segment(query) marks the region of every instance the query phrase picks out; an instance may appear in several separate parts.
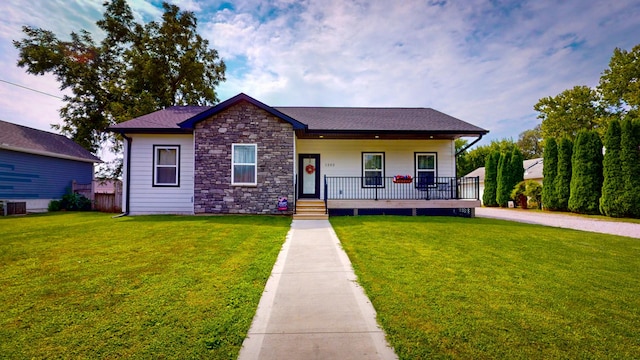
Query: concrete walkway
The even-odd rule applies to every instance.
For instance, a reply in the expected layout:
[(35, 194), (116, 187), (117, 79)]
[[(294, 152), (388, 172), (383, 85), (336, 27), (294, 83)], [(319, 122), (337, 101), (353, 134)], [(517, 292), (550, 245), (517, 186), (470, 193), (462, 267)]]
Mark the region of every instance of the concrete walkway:
[(290, 231), (267, 283), (252, 324), (239, 355), (239, 360), (263, 359), (398, 359), (386, 342), (384, 332), (378, 327), (375, 319), (376, 313), (363, 291), (356, 283), (351, 264), (328, 220), (294, 220)]
[(476, 217), (482, 217), (500, 219), (565, 228), (586, 231), (624, 236), (636, 238), (640, 238), (640, 224), (596, 219), (590, 219), (578, 216), (559, 213), (530, 211), (515, 209), (489, 208), (476, 208)]

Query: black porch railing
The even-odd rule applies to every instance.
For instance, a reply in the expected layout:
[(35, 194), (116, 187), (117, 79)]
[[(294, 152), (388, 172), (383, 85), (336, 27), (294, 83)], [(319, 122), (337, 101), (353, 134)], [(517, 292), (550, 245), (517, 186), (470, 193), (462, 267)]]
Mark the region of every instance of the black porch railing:
[(457, 178), (451, 177), (421, 178), (415, 178), (410, 180), (396, 180), (392, 177), (341, 177), (325, 176), (325, 200), (427, 200), (479, 200), (479, 177), (471, 177)]

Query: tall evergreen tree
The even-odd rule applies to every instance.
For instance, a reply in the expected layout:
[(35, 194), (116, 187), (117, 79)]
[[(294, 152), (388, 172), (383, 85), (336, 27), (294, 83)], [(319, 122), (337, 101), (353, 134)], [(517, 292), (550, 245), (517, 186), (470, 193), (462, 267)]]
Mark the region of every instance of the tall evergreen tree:
[(543, 208), (547, 210), (557, 210), (557, 200), (555, 196), (554, 182), (557, 175), (558, 150), (556, 139), (552, 137), (546, 139), (543, 154), (543, 178), (542, 201)]
[(523, 164), (524, 158), (523, 154), (519, 148), (514, 148), (512, 152), (510, 161), (511, 175), (511, 191), (515, 186), (515, 185), (524, 180), (524, 169)]
[(621, 141), (621, 157), (622, 175), (620, 181), (624, 183), (624, 190), (622, 198), (624, 205), (624, 215), (630, 217), (640, 218), (640, 121), (634, 121), (627, 119), (622, 122)]
[(494, 151), (486, 157), (485, 166), (485, 177), (484, 184), (483, 201), (483, 205), (489, 207), (496, 207), (498, 204), (496, 200), (497, 188), (497, 182), (498, 164), (500, 157), (500, 151)]
[(558, 145), (557, 170), (555, 179), (553, 184), (549, 184), (554, 187), (554, 199), (556, 200), (557, 210), (564, 211), (568, 211), (568, 203), (570, 195), (570, 187), (572, 168), (571, 160), (572, 156), (573, 146), (572, 141), (565, 137), (559, 141)]
[(498, 165), (498, 173), (497, 186), (496, 201), (500, 207), (507, 207), (513, 187), (511, 177), (512, 179), (510, 166), (511, 152), (502, 153)]
[(602, 168), (602, 143), (596, 131), (582, 130), (578, 133), (572, 157), (572, 168), (571, 191), (568, 206), (570, 211), (577, 213), (590, 214), (598, 214), (603, 179)]
[(609, 124), (605, 136), (605, 151), (603, 163), (603, 178), (602, 195), (600, 199), (600, 212), (606, 216), (617, 217), (624, 216), (625, 208), (623, 203), (625, 196), (625, 182), (623, 177), (623, 173), (621, 155), (621, 128), (618, 119), (612, 119)]

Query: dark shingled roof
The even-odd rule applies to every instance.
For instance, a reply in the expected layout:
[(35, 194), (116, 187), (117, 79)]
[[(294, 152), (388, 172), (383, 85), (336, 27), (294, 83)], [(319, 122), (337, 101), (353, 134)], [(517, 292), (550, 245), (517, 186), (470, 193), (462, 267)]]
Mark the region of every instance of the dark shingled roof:
[(360, 132), (403, 133), (409, 132), (426, 133), (440, 133), (464, 135), (468, 134), (473, 135), (484, 134), (488, 131), (443, 113), (430, 108), (358, 108), (336, 107), (270, 107), (242, 93), (213, 107), (205, 106), (187, 106), (171, 107), (142, 116), (110, 127), (109, 130), (122, 133), (185, 132), (190, 131), (195, 123), (240, 101), (248, 101), (295, 125), (294, 127), (304, 132), (335, 132), (356, 133)]
[(0, 120), (0, 149), (10, 150), (68, 159), (96, 163), (101, 162), (101, 160), (79, 145), (70, 139), (64, 136), (23, 126), (7, 122)]
[(174, 106), (138, 117), (116, 125), (110, 126), (109, 129), (118, 132), (122, 130), (136, 129), (161, 130), (177, 130), (181, 129), (178, 124), (212, 108), (212, 106)]
[(485, 130), (443, 113), (430, 108), (356, 108), (334, 107), (276, 107), (277, 110), (307, 125), (309, 130), (363, 131), (415, 131), (436, 132), (440, 131), (470, 133), (487, 132)]

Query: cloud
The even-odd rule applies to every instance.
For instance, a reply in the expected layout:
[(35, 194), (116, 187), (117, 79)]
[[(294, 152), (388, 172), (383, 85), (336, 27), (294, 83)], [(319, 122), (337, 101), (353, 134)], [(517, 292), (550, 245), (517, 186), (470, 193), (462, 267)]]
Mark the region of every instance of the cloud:
[[(638, 42), (636, 34), (640, 33), (640, 4), (632, 0), (609, 2), (486, 1), (470, 0), (466, 2), (409, 0), (398, 2), (381, 1), (339, 0), (173, 0), (174, 4), (196, 13), (200, 32), (227, 62), (227, 80), (217, 90), (221, 101), (242, 91), (270, 105), (353, 106), (395, 106), (432, 107), (492, 131), (487, 138), (516, 137), (522, 131), (536, 125), (537, 121), (533, 106), (540, 98), (554, 95), (576, 85), (595, 86), (615, 47), (629, 49)], [(29, 7), (15, 0), (0, 3), (0, 78), (28, 83), (41, 90), (58, 91), (54, 78), (29, 76), (14, 66), (17, 55), (9, 40), (20, 36), (20, 26), (24, 24), (51, 28), (58, 35), (82, 28), (92, 31), (103, 10), (100, 2), (85, 0), (64, 6), (62, 0), (33, 2)], [(21, 114), (25, 117), (53, 118), (58, 112), (47, 112), (48, 116), (26, 112), (37, 95), (28, 95), (0, 84), (0, 94), (7, 97), (1, 103), (0, 118)], [(129, 0), (138, 21), (158, 20), (162, 13), (159, 2), (147, 0)]]
[[(255, 3), (246, 2), (218, 13), (207, 25), (204, 31), (225, 59), (242, 59), (246, 65), (241, 73), (229, 68), (229, 82), (221, 86), (222, 93), (227, 87), (254, 95), (267, 103), (281, 105), (380, 106), (418, 106), (433, 107), (489, 129), (500, 136), (516, 137), (518, 133), (537, 124), (533, 106), (538, 100), (579, 84), (595, 86), (615, 46), (630, 47), (635, 39), (621, 36), (620, 28), (637, 33), (640, 27), (631, 15), (638, 12), (638, 5), (617, 2), (615, 6), (595, 2), (588, 4), (535, 2), (499, 4), (473, 0), (465, 3), (409, 1), (391, 3), (380, 1), (361, 2), (355, 1), (308, 1), (292, 8), (282, 1), (271, 4), (278, 16), (270, 17)], [(623, 39), (613, 41), (606, 34), (611, 32)]]

